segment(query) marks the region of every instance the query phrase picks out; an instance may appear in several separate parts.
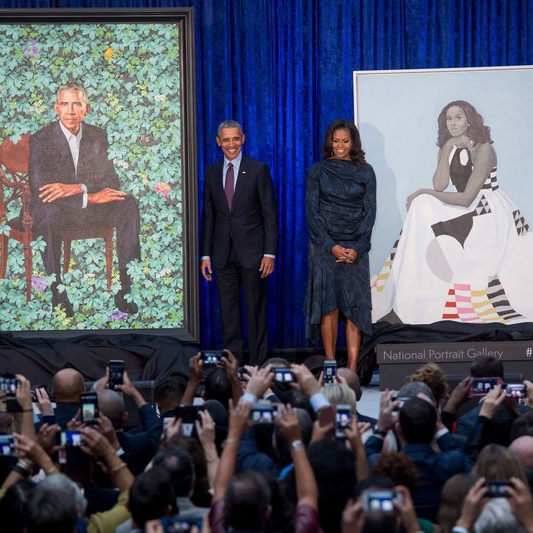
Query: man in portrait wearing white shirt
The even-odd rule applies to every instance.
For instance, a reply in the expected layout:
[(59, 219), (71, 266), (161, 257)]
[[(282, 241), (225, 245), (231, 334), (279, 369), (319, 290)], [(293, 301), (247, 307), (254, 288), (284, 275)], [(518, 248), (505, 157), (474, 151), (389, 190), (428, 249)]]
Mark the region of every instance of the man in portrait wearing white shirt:
[(115, 304), (120, 311), (130, 314), (136, 313), (138, 309), (135, 303), (124, 298), (131, 291), (131, 281), (126, 268), (130, 261), (140, 258), (139, 228), (140, 224), (138, 206), (135, 198), (120, 190), (120, 183), (112, 162), (109, 160), (107, 135), (105, 130), (82, 122), (90, 109), (86, 91), (81, 85), (70, 83), (59, 88), (56, 101), (53, 106), (59, 120), (47, 125), (30, 137), (29, 178), (32, 196), (31, 211), (34, 220), (33, 231), (35, 236), (42, 235), (46, 246), (42, 254), (46, 275), (55, 274), (57, 280), (51, 285), (53, 307), (62, 306), (68, 316), (73, 316), (73, 309), (66, 292), (59, 292), (61, 255), (61, 232), (65, 229), (81, 229), (110, 226), (116, 227), (117, 253), (121, 288), (115, 296)]
[(202, 262), (201, 266), (202, 276), (211, 282), (214, 269), (217, 280), (221, 310), (222, 329), (225, 347), (234, 353), (242, 365), (243, 359), (243, 341), (241, 325), (240, 287), (244, 292), (248, 333), (249, 363), (253, 365), (260, 364), (267, 358), (267, 277), (273, 272), (278, 237), (277, 208), (270, 171), (266, 164), (243, 155), (241, 151), (245, 138), (241, 125), (233, 120), (226, 120), (218, 126), (216, 141), (225, 156), (205, 169), (201, 248)]

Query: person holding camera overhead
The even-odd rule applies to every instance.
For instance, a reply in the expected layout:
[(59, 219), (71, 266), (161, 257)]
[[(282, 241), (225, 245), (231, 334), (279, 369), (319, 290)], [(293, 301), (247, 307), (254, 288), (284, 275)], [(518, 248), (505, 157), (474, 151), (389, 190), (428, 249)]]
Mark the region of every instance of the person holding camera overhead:
[(358, 130), (352, 122), (340, 119), (330, 124), (326, 132), (323, 150), (324, 159), (311, 167), (307, 177), (305, 201), (310, 240), (309, 251), (309, 278), (306, 302), (308, 337), (315, 338), (320, 331), (327, 359), (335, 359), (335, 353), (339, 319), (345, 319), (348, 360), (348, 368), (355, 371), (361, 340), (361, 333), (370, 334), (372, 330), (369, 267), (368, 253), (370, 249), (370, 239), (376, 212), (376, 183), (374, 171), (365, 159)]

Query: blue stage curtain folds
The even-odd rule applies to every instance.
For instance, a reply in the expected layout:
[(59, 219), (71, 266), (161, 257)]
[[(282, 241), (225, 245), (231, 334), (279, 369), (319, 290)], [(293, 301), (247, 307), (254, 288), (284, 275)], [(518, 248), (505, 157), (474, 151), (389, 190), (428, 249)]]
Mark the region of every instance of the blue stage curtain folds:
[[(267, 162), (271, 168), (279, 204), (280, 241), (275, 272), (269, 281), (269, 341), (272, 348), (306, 347), (303, 304), (306, 287), (308, 238), (303, 203), (306, 173), (312, 163), (318, 159), (325, 129), (329, 122), (340, 117), (353, 118), (352, 70), (361, 70), (516, 65), (533, 63), (533, 3), (529, 0), (289, 0), (246, 0), (106, 1), (0, 0), (0, 6), (7, 8), (160, 8), (193, 6), (195, 10), (199, 195), (201, 204), (204, 166), (220, 157), (215, 139), (217, 125), (228, 117), (242, 122), (247, 137), (244, 151), (249, 155)], [(201, 281), (201, 343), (203, 347), (221, 347), (220, 321), (216, 287)]]

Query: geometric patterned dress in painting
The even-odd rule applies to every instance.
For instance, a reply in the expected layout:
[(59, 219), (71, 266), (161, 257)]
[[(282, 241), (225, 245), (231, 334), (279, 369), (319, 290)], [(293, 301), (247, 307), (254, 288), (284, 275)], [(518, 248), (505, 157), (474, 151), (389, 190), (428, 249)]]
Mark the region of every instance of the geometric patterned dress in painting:
[[(533, 235), (519, 210), (500, 188), (494, 167), (470, 207), (464, 207), (447, 204), (430, 195), (422, 194), (414, 199), (406, 216), (402, 231), (380, 273), (373, 277), (371, 284), (372, 300), (372, 317), (374, 322), (393, 312), (402, 323), (427, 324), (443, 320), (477, 323), (494, 323), (513, 324), (533, 321)], [(450, 154), (450, 180), (457, 191), (463, 192), (473, 169), (469, 150), (454, 148)]]

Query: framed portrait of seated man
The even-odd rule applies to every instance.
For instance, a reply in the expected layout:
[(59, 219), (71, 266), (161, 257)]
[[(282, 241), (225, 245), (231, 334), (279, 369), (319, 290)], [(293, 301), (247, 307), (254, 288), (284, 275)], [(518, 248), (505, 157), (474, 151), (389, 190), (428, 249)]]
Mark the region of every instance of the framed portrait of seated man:
[(193, 14), (189, 8), (148, 10), (0, 10), (0, 331), (24, 334), (39, 332), (143, 332), (174, 334), (185, 340), (199, 340), (197, 260), (197, 179), (194, 149), (196, 143)]

